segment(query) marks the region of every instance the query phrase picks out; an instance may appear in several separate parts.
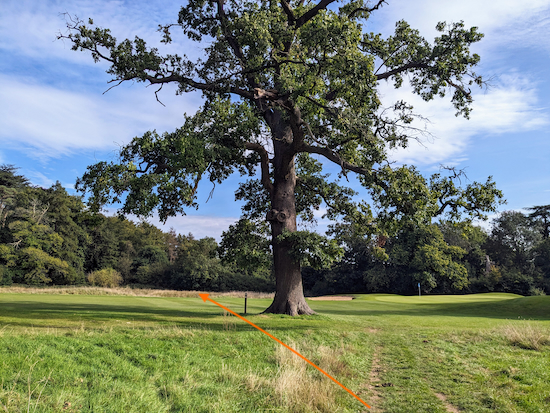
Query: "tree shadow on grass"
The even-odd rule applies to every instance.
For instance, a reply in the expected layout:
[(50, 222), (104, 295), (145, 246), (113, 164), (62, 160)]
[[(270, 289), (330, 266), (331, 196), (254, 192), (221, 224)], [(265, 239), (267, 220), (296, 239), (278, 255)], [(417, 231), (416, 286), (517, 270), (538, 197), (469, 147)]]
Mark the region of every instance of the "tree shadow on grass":
[[(227, 320), (219, 320), (224, 311), (215, 305), (205, 306), (186, 303), (177, 304), (182, 308), (168, 308), (156, 305), (129, 305), (106, 303), (51, 302), (34, 300), (12, 301), (0, 303), (0, 317), (4, 317), (4, 323), (19, 327), (54, 328), (74, 328), (85, 322), (87, 328), (107, 326), (121, 327), (151, 328), (144, 324), (163, 325), (175, 325), (179, 327), (218, 330), (227, 329)], [(493, 319), (515, 319), (550, 320), (550, 297), (522, 297), (517, 299), (492, 302), (454, 303), (446, 304), (401, 304), (382, 302), (350, 302), (333, 305), (319, 305), (318, 312), (320, 316), (298, 317), (290, 317), (274, 315), (264, 315), (265, 320), (250, 313), (245, 316), (260, 327), (270, 331), (285, 331), (309, 329), (326, 329), (332, 322), (330, 315), (375, 317), (392, 316), (413, 316), (424, 317), (431, 316), (492, 318)], [(233, 317), (232, 321), (239, 325), (239, 330), (255, 330), (253, 327)], [(251, 311), (257, 311), (259, 306), (255, 306)]]
[[(220, 320), (224, 310), (216, 306), (185, 309), (163, 308), (151, 306), (120, 305), (89, 303), (51, 303), (40, 301), (16, 301), (18, 302), (0, 303), (0, 316), (10, 320), (6, 323), (15, 327), (56, 328), (64, 329), (78, 327), (81, 323), (85, 323), (87, 328), (99, 327), (106, 324), (114, 326), (135, 325), (139, 328), (140, 323), (146, 324), (151, 323), (162, 325), (174, 325), (178, 327), (189, 327), (212, 330), (227, 330), (226, 320)], [(280, 330), (291, 330), (314, 329), (321, 326), (326, 327), (327, 317), (319, 317), (311, 316), (307, 317), (265, 316), (269, 326), (261, 326), (263, 319), (254, 319), (260, 313), (249, 313), (245, 316), (254, 318), (253, 322), (261, 327), (271, 331)], [(231, 322), (239, 323), (239, 330), (255, 330), (255, 328), (232, 316)], [(142, 326), (147, 329), (151, 326)]]

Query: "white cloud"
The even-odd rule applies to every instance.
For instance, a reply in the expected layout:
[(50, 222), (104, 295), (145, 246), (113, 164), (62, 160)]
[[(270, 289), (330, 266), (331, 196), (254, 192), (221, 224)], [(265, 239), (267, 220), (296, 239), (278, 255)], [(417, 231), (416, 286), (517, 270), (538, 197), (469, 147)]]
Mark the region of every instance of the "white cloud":
[[(239, 217), (223, 217), (210, 215), (191, 214), (173, 217), (169, 217), (165, 223), (161, 222), (156, 213), (144, 220), (167, 233), (172, 227), (177, 234), (187, 235), (190, 233), (197, 239), (208, 237), (215, 238), (218, 243), (221, 239), (222, 232), (226, 231), (229, 227), (238, 221)], [(117, 212), (117, 208), (111, 206), (104, 208), (103, 213), (108, 216), (115, 216)], [(126, 218), (136, 223), (142, 222), (142, 219), (132, 214), (128, 214)]]
[[(65, 17), (61, 14), (66, 13), (85, 21), (92, 17), (98, 26), (110, 28), (114, 36), (119, 39), (132, 38), (137, 35), (149, 41), (152, 46), (158, 46), (162, 35), (156, 32), (158, 24), (175, 23), (180, 6), (178, 2), (159, 1), (131, 3), (113, 0), (98, 0), (91, 2), (87, 0), (3, 0), (0, 21), (0, 48), (18, 54), (42, 60), (63, 60), (86, 65), (93, 65), (93, 61), (88, 54), (70, 51), (70, 43), (55, 40), (58, 33), (65, 33), (66, 29)], [(169, 51), (178, 45), (166, 47)]]
[(532, 212), (524, 208), (516, 208), (514, 209), (506, 209), (502, 211), (490, 214), (487, 215), (487, 220), (473, 220), (472, 223), (477, 226), (483, 228), (487, 233), (491, 233), (494, 224), (496, 219), (500, 218), (504, 212), (518, 212), (524, 214), (528, 214)]
[[(501, 134), (539, 130), (543, 133), (549, 123), (548, 108), (541, 104), (539, 99), (543, 98), (536, 76), (521, 68), (523, 56), (511, 56), (508, 51), (511, 46), (520, 50), (529, 47), (550, 48), (550, 42), (544, 39), (550, 38), (550, 0), (535, 0), (527, 2), (518, 2), (514, 0), (503, 0), (496, 2), (480, 2), (476, 0), (421, 0), (417, 1), (393, 0), (383, 7), (379, 13), (373, 13), (375, 28), (387, 35), (393, 33), (395, 21), (404, 19), (429, 40), (436, 36), (435, 24), (440, 21), (454, 22), (464, 20), (466, 27), (477, 26), (486, 37), (472, 48), (482, 56), (481, 67), (476, 70), (488, 78), (494, 73), (504, 73), (494, 79), (492, 87), (485, 91), (475, 91), (473, 109), (470, 121), (455, 116), (448, 97), (425, 103), (405, 88), (395, 91), (390, 84), (382, 86), (383, 101), (387, 106), (400, 98), (413, 104), (416, 112), (428, 118), (431, 122), (427, 124), (417, 122), (414, 126), (429, 131), (433, 136), (421, 137), (421, 144), (412, 140), (409, 148), (396, 150), (391, 157), (399, 163), (415, 164), (427, 168), (433, 168), (440, 164), (455, 166), (467, 160), (469, 144), (474, 137), (482, 139)], [(507, 65), (502, 70), (501, 64)]]
[[(11, 65), (21, 66), (26, 76), (15, 72), (0, 74), (0, 145), (25, 151), (32, 157), (44, 160), (48, 158), (74, 154), (80, 150), (113, 149), (148, 130), (155, 129), (160, 132), (172, 130), (182, 124), (184, 112), (193, 113), (200, 103), (199, 93), (175, 97), (175, 86), (166, 86), (159, 95), (166, 108), (156, 102), (153, 88), (146, 89), (144, 84), (127, 84), (101, 95), (108, 87), (109, 75), (102, 73), (106, 65), (95, 66), (88, 53), (70, 51), (70, 44), (55, 40), (57, 33), (64, 28), (64, 19), (59, 13), (68, 12), (81, 18), (94, 17), (97, 23), (104, 27), (110, 27), (117, 38), (139, 36), (153, 40), (152, 45), (159, 45), (160, 34), (156, 33), (158, 23), (175, 22), (180, 5), (169, 2), (141, 2), (132, 6), (122, 1), (102, 0), (91, 2), (84, 0), (47, 0), (39, 2), (31, 0), (3, 1), (0, 16), (0, 52)], [(182, 46), (182, 42), (168, 47), (169, 53)]]
[(536, 84), (530, 82), (526, 79), (515, 74), (501, 76), (498, 84), (483, 93), (478, 93), (474, 98), (473, 111), (469, 120), (456, 116), (448, 98), (439, 99), (429, 102), (425, 102), (405, 88), (394, 91), (389, 85), (383, 88), (382, 100), (387, 104), (398, 99), (404, 99), (414, 105), (415, 111), (428, 118), (430, 123), (417, 122), (413, 125), (421, 129), (426, 129), (433, 137), (419, 139), (420, 143), (413, 140), (408, 148), (394, 151), (391, 159), (400, 163), (428, 165), (443, 163), (450, 165), (456, 164), (465, 158), (464, 154), (471, 138), (475, 136), (486, 137), (501, 134), (542, 129), (550, 123), (547, 108), (541, 107), (537, 94)]
[(160, 132), (172, 130), (182, 124), (184, 111), (194, 111), (198, 103), (194, 100), (195, 96), (177, 97), (167, 93), (162, 96), (166, 104), (165, 108), (155, 101), (153, 91), (140, 87), (127, 87), (120, 91), (115, 90), (103, 96), (97, 91), (87, 94), (64, 90), (36, 83), (31, 79), (0, 75), (0, 101), (5, 102), (0, 109), (0, 141), (3, 145), (15, 148), (30, 148), (36, 158), (56, 157), (69, 154), (78, 150), (103, 149), (116, 149), (118, 145), (126, 143), (133, 137), (141, 134), (148, 130), (155, 129)]
[(501, 213), (496, 213), (492, 214), (489, 214), (487, 220), (473, 220), (472, 223), (474, 225), (482, 228), (486, 233), (490, 233), (492, 229), (493, 223), (493, 221), (501, 215)]
[(489, 90), (486, 94), (477, 96), (475, 105), (475, 109), (471, 116), (472, 126), (472, 131), (479, 133), (499, 134), (504, 133), (521, 131), (536, 130), (548, 125), (549, 121), (547, 112), (548, 108), (541, 107), (537, 95), (537, 90), (533, 87), (522, 87), (521, 82), (515, 82), (514, 79), (504, 79), (505, 83), (501, 85)]
[[(498, 32), (499, 36), (495, 36), (495, 41), (506, 43), (511, 39), (517, 39), (518, 34), (528, 36), (529, 32), (528, 28), (532, 27), (534, 22), (538, 22), (538, 30), (548, 31), (550, 25), (548, 19), (544, 19), (550, 6), (550, 0), (532, 0), (525, 2), (519, 2), (515, 0), (484, 1), (474, 0), (420, 0), (416, 1), (402, 0), (394, 0), (382, 8), (379, 18), (386, 20), (384, 24), (384, 32), (388, 34), (393, 31), (395, 21), (403, 19), (410, 23), (413, 28), (419, 29), (421, 33), (429, 38), (436, 35), (435, 26), (438, 21), (456, 22), (463, 20), (467, 27), (475, 26), (479, 27), (481, 32), (491, 36), (493, 32)], [(372, 14), (375, 19), (376, 14)]]
[(37, 185), (43, 188), (47, 188), (51, 187), (54, 183), (54, 181), (42, 173), (35, 171), (26, 171), (25, 176), (31, 181), (33, 185)]
[[(165, 224), (161, 223), (157, 215), (147, 218), (147, 222), (152, 224), (166, 232), (173, 228), (177, 233), (186, 235), (190, 233), (197, 239), (208, 237), (215, 238), (218, 243), (221, 239), (222, 232), (226, 231), (229, 227), (238, 221), (238, 217), (226, 217), (199, 215), (187, 215), (174, 217), (170, 217)], [(127, 217), (138, 223), (139, 219), (133, 216)]]

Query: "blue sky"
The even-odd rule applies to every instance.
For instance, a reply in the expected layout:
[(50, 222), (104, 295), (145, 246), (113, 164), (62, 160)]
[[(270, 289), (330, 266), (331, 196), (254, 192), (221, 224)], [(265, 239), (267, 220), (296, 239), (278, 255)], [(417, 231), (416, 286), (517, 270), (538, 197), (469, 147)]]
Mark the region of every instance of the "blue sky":
[[(47, 187), (59, 180), (69, 191), (89, 164), (114, 158), (118, 148), (148, 130), (169, 131), (181, 125), (184, 113), (193, 113), (200, 104), (200, 94), (176, 96), (173, 89), (165, 87), (159, 95), (165, 106), (156, 101), (153, 89), (137, 83), (120, 86), (104, 94), (109, 87), (105, 64), (95, 64), (88, 54), (70, 51), (70, 44), (55, 40), (57, 33), (64, 30), (64, 11), (86, 20), (90, 16), (100, 26), (109, 27), (118, 40), (139, 35), (151, 45), (159, 45), (160, 35), (156, 31), (158, 24), (176, 21), (179, 4), (173, 1), (45, 0), (3, 0), (0, 9), (0, 163), (13, 164), (36, 185)], [(388, 85), (382, 85), (380, 92), (384, 104), (402, 98), (413, 104), (418, 112), (430, 119), (430, 123), (417, 125), (431, 132), (422, 142), (391, 155), (399, 163), (415, 164), (427, 175), (438, 171), (442, 164), (464, 169), (470, 180), (483, 181), (491, 174), (508, 201), (500, 210), (519, 209), (535, 205), (550, 205), (550, 0), (505, 0), (481, 2), (477, 0), (388, 0), (388, 4), (372, 16), (366, 30), (390, 34), (397, 20), (404, 19), (429, 39), (434, 38), (436, 22), (464, 20), (466, 26), (477, 26), (486, 37), (473, 48), (482, 58), (476, 72), (491, 80), (489, 89), (475, 90), (472, 119), (457, 118), (448, 99), (440, 99), (427, 103), (410, 94), (406, 87), (395, 91)], [(166, 225), (181, 233), (193, 233), (196, 237), (211, 236), (218, 238), (223, 230), (238, 219), (241, 208), (232, 195), (240, 180), (237, 176), (216, 187), (213, 198), (205, 203), (212, 188), (208, 181), (201, 185), (199, 195), (200, 210), (189, 210), (186, 216), (171, 218)], [(182, 38), (177, 38), (166, 50), (199, 57), (201, 50)], [(148, 220), (156, 225), (159, 221), (153, 217)]]

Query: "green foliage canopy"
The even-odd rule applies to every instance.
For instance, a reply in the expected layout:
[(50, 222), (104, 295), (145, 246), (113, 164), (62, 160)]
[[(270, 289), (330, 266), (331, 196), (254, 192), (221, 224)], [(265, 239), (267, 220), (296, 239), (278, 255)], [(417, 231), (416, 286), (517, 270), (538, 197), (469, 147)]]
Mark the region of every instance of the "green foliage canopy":
[[(361, 174), (361, 181), (382, 211), (391, 210), (390, 215), (380, 214), (379, 220), (404, 216), (425, 220), (449, 207), (455, 216), (462, 209), (475, 215), (490, 210), (501, 195), (491, 180), (460, 190), (449, 179), (433, 176), (430, 184), (412, 167), (391, 168), (387, 162), (387, 149), (407, 145), (410, 138), (408, 128), (415, 116), (411, 106), (401, 100), (383, 109), (377, 92), (380, 82), (390, 80), (399, 88), (408, 77), (415, 93), (428, 100), (451, 93), (451, 101), (459, 114), (468, 117), (472, 100), (469, 85), (482, 85), (482, 79), (472, 69), (479, 61), (479, 56), (470, 53), (469, 46), (483, 38), (476, 28), (466, 29), (462, 22), (436, 25), (440, 34), (431, 44), (404, 21), (397, 22), (394, 35), (385, 39), (379, 34), (364, 32), (364, 22), (383, 5), (383, 0), (371, 5), (363, 1), (350, 1), (337, 7), (333, 1), (323, 0), (318, 3), (249, 1), (219, 2), (201, 0), (188, 2), (180, 11), (177, 23), (160, 26), (164, 42), (171, 43), (174, 28), (179, 28), (191, 40), (204, 45), (205, 58), (192, 61), (184, 55), (161, 54), (157, 48), (148, 48), (144, 39), (117, 41), (110, 30), (94, 26), (93, 22), (68, 21), (69, 33), (58, 37), (71, 40), (74, 50), (89, 50), (94, 59), (108, 61), (113, 83), (134, 80), (156, 85), (176, 83), (180, 93), (201, 90), (206, 102), (195, 115), (185, 117), (184, 125), (173, 133), (147, 132), (122, 149), (119, 162), (94, 164), (77, 183), (78, 189), (91, 191), (90, 203), (96, 208), (108, 202), (123, 202), (121, 212), (148, 215), (157, 207), (161, 219), (184, 212), (184, 207), (196, 206), (197, 184), (204, 177), (217, 184), (235, 171), (252, 175), (257, 164), (263, 169), (261, 179), (240, 194), (250, 200), (272, 187), (270, 164), (277, 164), (270, 141), (284, 128), (292, 156), (301, 154), (302, 164), (310, 163), (299, 171), (296, 193), (302, 200), (303, 215), (308, 217), (319, 202), (318, 196), (334, 201), (334, 190), (327, 192), (326, 176), (317, 175), (319, 182), (311, 183), (311, 162), (306, 155), (318, 155), (341, 166), (343, 175), (350, 171)], [(345, 215), (351, 208), (341, 208)]]

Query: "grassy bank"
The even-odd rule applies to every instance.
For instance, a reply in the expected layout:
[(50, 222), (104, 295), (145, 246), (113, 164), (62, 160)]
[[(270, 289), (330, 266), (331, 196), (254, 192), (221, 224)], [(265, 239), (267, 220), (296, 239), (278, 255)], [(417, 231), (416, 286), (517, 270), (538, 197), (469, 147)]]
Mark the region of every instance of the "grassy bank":
[[(0, 411), (17, 412), (357, 412), (366, 410), (357, 400), (273, 341), (211, 303), (205, 303), (194, 293), (195, 297), (0, 293)], [(372, 412), (550, 412), (550, 297), (524, 297), (506, 294), (481, 294), (469, 296), (443, 296), (407, 297), (378, 295), (358, 295), (353, 301), (311, 301), (310, 305), (320, 315), (294, 318), (259, 314), (271, 303), (269, 298), (248, 299), (248, 316), (250, 320), (300, 351), (373, 406)], [(243, 298), (220, 296), (214, 299), (237, 312), (243, 312)]]

